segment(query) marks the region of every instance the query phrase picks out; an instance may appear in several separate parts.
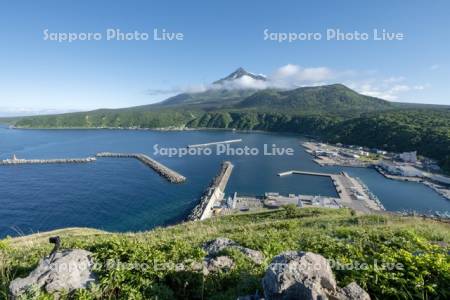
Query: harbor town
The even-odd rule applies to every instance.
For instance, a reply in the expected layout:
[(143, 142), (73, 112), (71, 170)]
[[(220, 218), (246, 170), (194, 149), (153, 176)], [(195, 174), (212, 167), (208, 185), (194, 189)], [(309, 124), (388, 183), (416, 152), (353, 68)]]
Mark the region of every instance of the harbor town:
[(450, 177), (443, 174), (436, 162), (428, 158), (418, 156), (416, 151), (400, 153), (393, 153), (382, 150), (350, 145), (346, 145), (338, 144), (334, 145), (318, 142), (313, 142), (309, 141), (301, 143), (308, 153), (314, 156), (314, 162), (322, 166), (338, 166), (361, 167), (375, 168), (380, 174), (389, 179), (403, 181), (409, 181), (422, 183), (435, 191), (445, 198), (450, 200)]

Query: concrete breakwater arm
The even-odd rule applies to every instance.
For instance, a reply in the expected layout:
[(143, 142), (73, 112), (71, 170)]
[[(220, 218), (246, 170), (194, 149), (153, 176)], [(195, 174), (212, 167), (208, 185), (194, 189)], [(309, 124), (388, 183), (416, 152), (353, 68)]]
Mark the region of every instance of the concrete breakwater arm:
[(188, 221), (203, 220), (212, 217), (212, 209), (216, 201), (222, 201), (224, 196), (224, 192), (234, 166), (230, 161), (226, 161), (222, 163), (221, 168), (218, 175), (214, 178), (201, 197), (199, 204), (193, 209), (191, 213), (187, 218)]
[(204, 147), (215, 145), (224, 144), (228, 144), (233, 143), (242, 142), (242, 139), (236, 139), (234, 140), (230, 140), (215, 142), (206, 143), (202, 144), (198, 144), (188, 145), (187, 148)]
[(0, 161), (0, 165), (12, 165), (33, 164), (57, 164), (78, 163), (84, 163), (95, 162), (97, 158), (93, 157), (89, 157), (85, 158), (79, 158), (57, 159), (16, 159), (18, 158), (8, 159)]
[(186, 181), (186, 177), (185, 177), (173, 170), (155, 160), (144, 154), (138, 153), (118, 153), (102, 152), (95, 155), (98, 157), (122, 158), (132, 158), (137, 159), (148, 166), (154, 170), (159, 174), (164, 177), (169, 181), (173, 183), (181, 183)]

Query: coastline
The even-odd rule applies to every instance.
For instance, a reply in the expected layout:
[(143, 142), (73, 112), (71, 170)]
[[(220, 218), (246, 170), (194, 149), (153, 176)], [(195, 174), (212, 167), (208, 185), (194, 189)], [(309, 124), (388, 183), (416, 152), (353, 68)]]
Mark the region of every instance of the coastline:
[(434, 191), (445, 199), (450, 201), (450, 187), (443, 186), (442, 184), (434, 182), (429, 179), (421, 177), (415, 177), (396, 175), (389, 174), (380, 167), (379, 164), (380, 161), (367, 162), (357, 161), (339, 161), (335, 158), (322, 156), (318, 157), (313, 153), (318, 149), (310, 142), (303, 142), (302, 145), (307, 153), (309, 153), (313, 158), (314, 162), (321, 166), (337, 166), (341, 167), (364, 168), (372, 168), (387, 179), (408, 182), (413, 182), (420, 183), (425, 185)]
[(286, 131), (276, 131), (262, 130), (244, 129), (226, 128), (204, 127), (171, 127), (149, 128), (134, 128), (112, 127), (17, 127), (13, 126), (13, 127), (8, 128), (14, 130), (106, 130), (129, 131), (144, 131), (167, 132), (200, 131), (227, 131), (241, 133), (258, 133), (275, 134), (280, 133), (280, 134), (297, 136), (307, 138), (311, 138), (315, 139), (316, 137), (309, 135), (304, 135), (299, 133)]
[[(24, 130), (95, 130), (142, 131), (167, 132), (174, 131), (172, 132), (195, 131), (227, 131), (241, 133), (255, 133), (276, 134), (280, 133), (300, 137), (318, 142), (320, 140), (318, 137), (308, 136), (293, 132), (258, 130), (243, 130), (231, 128), (192, 127), (180, 126), (173, 126), (157, 128), (135, 128), (129, 127), (125, 128), (121, 127), (41, 127), (18, 127), (10, 125), (9, 129)], [(329, 162), (312, 157), (314, 162), (321, 166), (333, 166), (361, 168), (374, 168), (387, 179), (410, 182), (415, 182), (424, 184), (437, 193), (445, 199), (450, 201), (450, 188), (446, 188), (429, 180), (423, 178), (400, 176), (391, 175), (384, 172), (378, 167), (377, 163), (369, 163), (361, 162), (357, 164), (353, 164), (337, 163), (331, 160)], [(311, 148), (302, 143), (302, 146), (308, 154), (314, 156)]]
[(442, 186), (424, 178), (413, 177), (401, 176), (392, 175), (388, 174), (381, 169), (380, 167), (376, 166), (373, 167), (382, 175), (386, 178), (392, 180), (402, 181), (409, 182), (413, 182), (420, 183), (428, 187), (440, 195), (445, 199), (450, 201), (450, 189)]
[[(191, 128), (186, 127), (182, 128), (148, 128), (144, 129), (140, 128), (117, 128), (113, 127), (91, 128), (75, 128), (71, 127), (67, 128), (23, 128), (17, 127), (19, 128), (13, 128), (11, 129), (26, 130), (90, 130), (115, 130), (120, 131), (127, 130), (150, 131), (158, 132), (159, 131), (164, 131), (162, 132), (171, 131), (228, 131), (240, 133), (260, 133), (276, 135), (281, 134), (285, 134), (294, 136), (300, 138), (304, 140), (314, 140), (311, 136), (308, 137), (297, 133), (287, 132), (270, 131), (258, 130), (236, 130), (229, 128), (209, 128), (205, 127)], [(189, 215), (192, 210), (186, 211), (184, 217), (177, 217), (178, 220), (169, 223), (176, 224), (180, 223), (181, 219)], [(450, 198), (445, 197), (437, 188), (430, 183), (428, 187), (433, 189), (437, 193), (445, 198), (450, 200)], [(357, 167), (370, 168), (370, 165), (362, 166), (348, 165), (348, 167)], [(421, 182), (425, 185), (427, 183)], [(394, 178), (388, 178), (394, 180)]]

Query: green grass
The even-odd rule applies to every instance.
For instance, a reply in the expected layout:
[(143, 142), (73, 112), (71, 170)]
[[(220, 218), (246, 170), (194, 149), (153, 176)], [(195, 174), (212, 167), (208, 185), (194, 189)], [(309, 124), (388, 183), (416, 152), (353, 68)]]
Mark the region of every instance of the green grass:
[[(287, 209), (277, 211), (230, 216), (201, 222), (191, 222), (141, 233), (117, 234), (85, 229), (74, 229), (56, 232), (61, 236), (65, 248), (82, 248), (95, 253), (99, 285), (89, 291), (80, 291), (67, 297), (82, 299), (233, 299), (238, 296), (261, 291), (261, 278), (272, 257), (286, 250), (314, 251), (343, 264), (367, 263), (367, 268), (360, 270), (334, 269), (338, 283), (343, 286), (354, 280), (368, 291), (374, 299), (449, 299), (450, 267), (449, 248), (435, 245), (437, 241), (450, 243), (450, 224), (417, 218), (382, 215), (358, 215), (346, 209), (337, 210), (327, 209)], [(262, 251), (266, 257), (266, 262), (261, 266), (255, 265), (240, 253), (235, 251), (227, 252), (237, 264), (233, 271), (206, 276), (192, 271), (176, 271), (170, 268), (161, 268), (162, 263), (180, 263), (188, 261), (201, 261), (205, 254), (201, 248), (203, 242), (218, 237), (228, 237), (247, 247)], [(11, 279), (27, 275), (36, 265), (41, 257), (49, 253), (51, 247), (47, 235), (0, 240), (0, 297), (6, 297), (7, 287)], [(113, 260), (141, 267), (133, 269), (107, 269), (104, 265)], [(374, 260), (386, 263), (401, 263), (404, 269), (391, 271), (374, 266)], [(49, 299), (47, 295), (40, 294), (37, 299)]]

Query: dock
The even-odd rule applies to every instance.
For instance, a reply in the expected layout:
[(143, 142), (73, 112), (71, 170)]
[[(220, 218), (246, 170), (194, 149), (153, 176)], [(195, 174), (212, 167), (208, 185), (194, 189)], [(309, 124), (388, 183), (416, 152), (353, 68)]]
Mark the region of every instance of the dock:
[(232, 172), (234, 166), (230, 161), (226, 161), (222, 163), (220, 170), (218, 174), (212, 181), (203, 194), (198, 205), (194, 208), (190, 214), (187, 219), (190, 221), (202, 220), (210, 218), (213, 214), (213, 209), (215, 204), (221, 202), (224, 198), (224, 192), (227, 184)]
[(34, 164), (68, 164), (85, 163), (96, 162), (96, 157), (78, 158), (55, 159), (18, 159), (14, 154), (11, 159), (0, 160), (0, 165), (13, 165)]
[(187, 148), (204, 147), (212, 146), (213, 145), (226, 144), (242, 142), (242, 139), (233, 139), (235, 140), (230, 140), (215, 142), (206, 143), (202, 144), (198, 144), (188, 145)]
[(279, 173), (278, 176), (299, 175), (321, 176), (328, 177), (332, 180), (340, 199), (341, 204), (347, 207), (363, 212), (367, 213), (375, 211), (381, 211), (385, 210), (378, 198), (370, 192), (368, 188), (359, 180), (350, 176), (345, 172), (338, 174), (332, 174), (326, 173), (293, 170)]
[(294, 205), (298, 207), (311, 207), (332, 208), (336, 209), (341, 207), (340, 198), (308, 195), (297, 195), (293, 194), (283, 195), (273, 192), (267, 192), (262, 196), (245, 196), (234, 194), (234, 196), (229, 198), (227, 203), (228, 209), (224, 214), (228, 214), (245, 211), (255, 211), (265, 209), (275, 209), (280, 208), (286, 205)]
[(289, 171), (278, 173), (278, 176), (283, 177), (281, 176), (286, 176), (296, 174), (301, 175), (316, 176), (331, 177), (335, 174), (322, 173), (316, 172), (308, 172), (302, 171), (293, 170)]
[(171, 169), (155, 160), (144, 154), (140, 153), (120, 153), (102, 152), (96, 154), (96, 157), (109, 158), (132, 158), (136, 159), (140, 161), (151, 168), (160, 175), (165, 178), (172, 183), (182, 183), (186, 181), (186, 177), (183, 176), (177, 172)]

